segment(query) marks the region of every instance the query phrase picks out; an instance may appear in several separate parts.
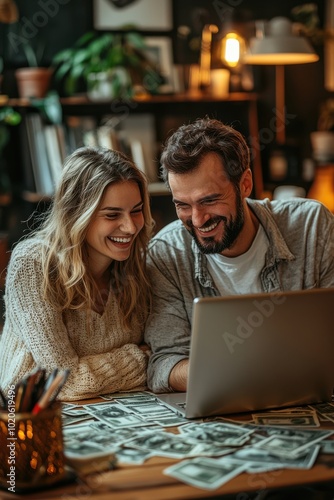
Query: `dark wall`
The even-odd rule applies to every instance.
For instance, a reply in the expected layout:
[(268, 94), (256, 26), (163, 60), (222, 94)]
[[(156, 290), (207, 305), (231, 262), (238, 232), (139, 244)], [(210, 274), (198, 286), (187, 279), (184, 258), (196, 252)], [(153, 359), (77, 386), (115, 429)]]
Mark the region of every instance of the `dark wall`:
[[(221, 27), (229, 18), (235, 22), (259, 19), (269, 19), (278, 15), (291, 16), (291, 10), (294, 6), (306, 3), (306, 1), (281, 0), (277, 2), (264, 2), (260, 0), (225, 0), (172, 0), (174, 27), (173, 31), (162, 35), (172, 36), (174, 43), (174, 58), (176, 63), (188, 64), (198, 62), (199, 37), (204, 23), (214, 23)], [(49, 64), (54, 54), (60, 50), (72, 45), (82, 34), (93, 28), (93, 0), (16, 0), (21, 16), (21, 28), (34, 46), (44, 45), (43, 63)], [(310, 154), (309, 133), (316, 128), (319, 105), (328, 95), (324, 88), (323, 45), (315, 48), (321, 57), (318, 63), (286, 67), (285, 81), (287, 113), (294, 116), (287, 126), (287, 135), (301, 142), (304, 156)], [(273, 67), (256, 67), (254, 71), (256, 85), (255, 89), (259, 94), (260, 127), (265, 128), (273, 113), (275, 102), (275, 83)], [(15, 31), (15, 27), (0, 24), (1, 35), (0, 40), (0, 53), (4, 54), (6, 68), (3, 91), (12, 96), (16, 93), (15, 82), (12, 76), (14, 68), (25, 64), (25, 59), (19, 43), (14, 46), (8, 43), (9, 29)], [(325, 0), (317, 1), (320, 20), (323, 25)], [(186, 26), (190, 32), (185, 36), (179, 33), (180, 26)]]
[[(197, 62), (198, 56), (194, 48), (198, 48), (201, 30), (203, 23), (214, 23), (220, 27), (232, 22), (237, 26), (250, 26), (254, 29), (254, 20), (265, 19), (270, 19), (276, 16), (285, 16), (291, 19), (291, 11), (293, 7), (307, 3), (307, 1), (280, 0), (279, 2), (263, 2), (262, 0), (234, 1), (174, 0), (174, 20), (175, 58), (177, 62)], [(315, 63), (289, 66), (285, 66), (285, 101), (288, 120), (286, 127), (287, 142), (298, 149), (301, 159), (311, 156), (310, 133), (316, 129), (320, 103), (331, 95), (324, 89), (324, 67), (323, 44), (313, 46), (319, 56), (319, 61)], [(253, 70), (255, 86), (255, 91), (259, 93), (259, 126), (264, 135), (269, 123), (273, 119), (275, 111), (275, 68), (270, 66), (254, 66)], [(316, 1), (320, 23), (320, 29), (324, 26), (325, 0)], [(263, 150), (263, 164), (266, 164), (272, 145), (272, 140)], [(190, 29), (186, 38), (178, 33), (179, 26), (186, 26)], [(250, 36), (250, 30), (243, 35)]]

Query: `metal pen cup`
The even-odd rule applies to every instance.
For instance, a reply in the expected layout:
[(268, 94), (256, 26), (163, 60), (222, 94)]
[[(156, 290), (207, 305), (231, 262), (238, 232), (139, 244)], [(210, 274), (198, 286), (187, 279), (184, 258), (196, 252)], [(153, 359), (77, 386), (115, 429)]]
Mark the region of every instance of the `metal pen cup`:
[(55, 402), (48, 408), (41, 410), (36, 416), (29, 413), (17, 413), (12, 409), (0, 411), (0, 486), (12, 492), (18, 492), (50, 485), (62, 480), (65, 475), (65, 461), (63, 449), (63, 442), (61, 412), (61, 403)]

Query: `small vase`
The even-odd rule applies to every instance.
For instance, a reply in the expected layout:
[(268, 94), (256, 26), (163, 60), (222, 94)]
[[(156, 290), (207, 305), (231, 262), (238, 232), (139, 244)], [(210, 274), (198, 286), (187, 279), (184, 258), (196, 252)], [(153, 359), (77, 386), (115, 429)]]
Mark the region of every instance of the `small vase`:
[(87, 93), (90, 100), (95, 101), (111, 100), (112, 99), (122, 97), (129, 97), (131, 89), (131, 80), (128, 71), (124, 68), (120, 67), (116, 67), (106, 72), (91, 73), (88, 75), (87, 84)]
[(317, 131), (310, 134), (310, 135), (313, 152), (313, 157), (317, 162), (322, 163), (334, 163), (334, 132), (328, 131)]

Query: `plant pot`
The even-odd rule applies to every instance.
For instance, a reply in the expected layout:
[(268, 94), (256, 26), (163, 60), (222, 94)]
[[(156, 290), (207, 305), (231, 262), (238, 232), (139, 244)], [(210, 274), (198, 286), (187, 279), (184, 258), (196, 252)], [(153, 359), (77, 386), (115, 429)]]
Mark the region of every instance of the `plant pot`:
[(52, 69), (49, 68), (29, 67), (27, 68), (20, 68), (16, 70), (15, 74), (17, 81), (19, 96), (22, 98), (43, 98), (47, 93), (49, 89), (52, 73)]
[(310, 137), (311, 139), (311, 143), (313, 151), (313, 157), (317, 162), (322, 163), (330, 163), (334, 161), (334, 132), (326, 131), (317, 131), (311, 133)]
[(114, 98), (123, 97), (129, 97), (131, 89), (131, 80), (128, 71), (122, 67), (117, 67), (105, 72), (90, 73), (87, 78), (87, 91), (89, 99), (93, 101), (109, 100)]

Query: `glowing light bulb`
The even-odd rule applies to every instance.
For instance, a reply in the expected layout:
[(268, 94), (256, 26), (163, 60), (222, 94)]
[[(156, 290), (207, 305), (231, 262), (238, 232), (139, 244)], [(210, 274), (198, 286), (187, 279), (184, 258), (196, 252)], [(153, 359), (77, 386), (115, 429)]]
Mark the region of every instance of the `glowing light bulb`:
[(242, 39), (235, 33), (228, 33), (223, 40), (221, 58), (228, 66), (233, 67), (237, 66), (239, 62), (241, 56), (242, 46)]

